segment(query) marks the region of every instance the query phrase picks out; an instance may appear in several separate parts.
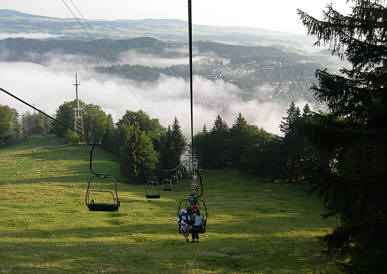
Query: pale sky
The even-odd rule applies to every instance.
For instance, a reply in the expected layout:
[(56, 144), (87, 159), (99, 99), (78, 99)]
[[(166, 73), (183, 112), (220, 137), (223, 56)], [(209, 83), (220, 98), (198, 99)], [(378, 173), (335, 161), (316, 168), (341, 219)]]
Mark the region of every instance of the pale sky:
[[(296, 11), (300, 9), (316, 17), (321, 18), (321, 11), (325, 8), (327, 4), (332, 2), (335, 8), (345, 14), (351, 12), (345, 0), (192, 0), (193, 10), (193, 23), (203, 25), (232, 26), (241, 26), (261, 28), (278, 31), (305, 34), (306, 30), (299, 20)], [(176, 19), (187, 20), (187, 0), (143, 0), (137, 1), (131, 0), (65, 0), (70, 6), (72, 1), (87, 19), (106, 19), (110, 20), (121, 19), (128, 19), (128, 20), (149, 18), (162, 19)], [(31, 14), (55, 17), (68, 18), (72, 18), (72, 16), (65, 6), (62, 0), (0, 0), (0, 9), (11, 9)]]

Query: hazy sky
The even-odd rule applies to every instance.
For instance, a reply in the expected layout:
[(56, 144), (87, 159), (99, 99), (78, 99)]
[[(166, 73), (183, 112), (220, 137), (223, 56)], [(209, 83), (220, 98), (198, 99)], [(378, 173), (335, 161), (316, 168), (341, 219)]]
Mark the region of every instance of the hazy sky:
[[(350, 13), (345, 0), (229, 0), (192, 0), (193, 6), (193, 20), (194, 24), (199, 24), (229, 26), (244, 26), (262, 28), (279, 31), (298, 33), (305, 33), (305, 27), (303, 27), (297, 15), (296, 10), (300, 9), (316, 17), (321, 17), (321, 11), (328, 3), (333, 2), (335, 8), (344, 13)], [(65, 0), (69, 5), (73, 2), (87, 19), (141, 19), (145, 18), (172, 19), (179, 19), (186, 20), (187, 16), (187, 0), (143, 0), (139, 1), (117, 0), (101, 1), (103, 0)], [(57, 17), (71, 17), (70, 12), (66, 8), (62, 0), (0, 0), (0, 9), (12, 9), (28, 13), (39, 15)]]

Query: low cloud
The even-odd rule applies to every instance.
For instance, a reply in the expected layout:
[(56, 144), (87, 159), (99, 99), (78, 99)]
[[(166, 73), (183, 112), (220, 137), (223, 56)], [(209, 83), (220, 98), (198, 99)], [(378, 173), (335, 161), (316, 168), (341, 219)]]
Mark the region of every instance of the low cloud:
[[(119, 64), (140, 65), (152, 67), (164, 68), (169, 67), (175, 65), (189, 65), (188, 57), (184, 54), (180, 53), (180, 49), (176, 51), (176, 57), (161, 57), (157, 55), (150, 54), (146, 54), (135, 50), (130, 50), (119, 54), (118, 59)], [(200, 55), (196, 54), (193, 58), (193, 62), (196, 68), (198, 66), (207, 65), (215, 61), (221, 61), (226, 64), (230, 62), (227, 59), (218, 57), (214, 53), (210, 53), (207, 55)]]
[(133, 50), (129, 50), (131, 51), (124, 52), (119, 55), (119, 63), (121, 64), (140, 65), (153, 67), (164, 68), (174, 65), (177, 65), (188, 64), (188, 62), (187, 57), (165, 58), (151, 54), (146, 54)]
[[(75, 97), (75, 89), (73, 85), (76, 71), (82, 84), (79, 88), (79, 98), (89, 104), (100, 105), (106, 113), (112, 114), (114, 120), (118, 121), (127, 110), (137, 111), (141, 109), (148, 113), (152, 118), (158, 118), (163, 127), (172, 123), (175, 116), (179, 120), (184, 134), (188, 137), (190, 133), (190, 105), (189, 82), (183, 79), (162, 75), (159, 80), (153, 83), (142, 82), (142, 83), (124, 79), (110, 75), (96, 73), (93, 69), (95, 60), (86, 60), (82, 57), (51, 55), (43, 65), (24, 62), (2, 62), (0, 66), (0, 79), (1, 87), (52, 115), (63, 101), (72, 101)], [(274, 103), (260, 103), (258, 97), (246, 102), (242, 100), (242, 91), (236, 86), (222, 80), (213, 81), (195, 75), (193, 84), (194, 90), (194, 132), (201, 131), (204, 124), (208, 129), (212, 128), (215, 118), (219, 113), (230, 127), (240, 112), (245, 117), (247, 121), (275, 134), (281, 134), (278, 127), (282, 118), (286, 113), (286, 106)], [(5, 94), (0, 93), (0, 104), (6, 104), (17, 109), (19, 113), (23, 113), (31, 109)], [(269, 94), (273, 89), (269, 86), (262, 86), (256, 88), (262, 96)], [(154, 64), (160, 61), (160, 57), (152, 59)]]
[(36, 39), (42, 39), (55, 38), (59, 37), (58, 35), (54, 35), (46, 33), (0, 33), (0, 40), (2, 39), (13, 38), (17, 38)]

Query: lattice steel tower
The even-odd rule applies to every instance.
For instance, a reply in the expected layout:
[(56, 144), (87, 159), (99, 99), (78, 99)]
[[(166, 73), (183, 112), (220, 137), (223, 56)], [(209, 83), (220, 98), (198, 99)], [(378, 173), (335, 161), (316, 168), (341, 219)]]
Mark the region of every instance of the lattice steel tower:
[(84, 134), (83, 116), (83, 112), (84, 110), (79, 106), (78, 91), (78, 86), (80, 85), (80, 81), (79, 83), (77, 77), (77, 72), (75, 75), (76, 79), (75, 84), (73, 84), (76, 88), (76, 108), (74, 108), (74, 130)]

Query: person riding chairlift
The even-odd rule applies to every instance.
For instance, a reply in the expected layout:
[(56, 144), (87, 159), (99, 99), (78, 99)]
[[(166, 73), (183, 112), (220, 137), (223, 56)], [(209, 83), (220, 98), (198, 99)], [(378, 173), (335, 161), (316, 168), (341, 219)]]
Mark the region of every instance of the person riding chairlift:
[(195, 197), (196, 193), (195, 192), (191, 192), (190, 196), (191, 196), (190, 200), (190, 204), (191, 205), (187, 206), (186, 210), (189, 217), (193, 217), (192, 216), (195, 212), (199, 210), (197, 203), (197, 199)]
[(190, 218), (187, 214), (187, 211), (184, 209), (181, 210), (181, 215), (179, 215), (177, 221), (179, 225), (179, 231), (185, 238), (186, 243), (190, 242), (189, 241), (188, 237), (189, 233), (189, 228)]
[(202, 226), (204, 225), (204, 218), (201, 214), (199, 210), (196, 210), (194, 214), (192, 220), (193, 220), (192, 233), (192, 243), (196, 242), (197, 244), (199, 240), (199, 232), (203, 231), (202, 230)]

